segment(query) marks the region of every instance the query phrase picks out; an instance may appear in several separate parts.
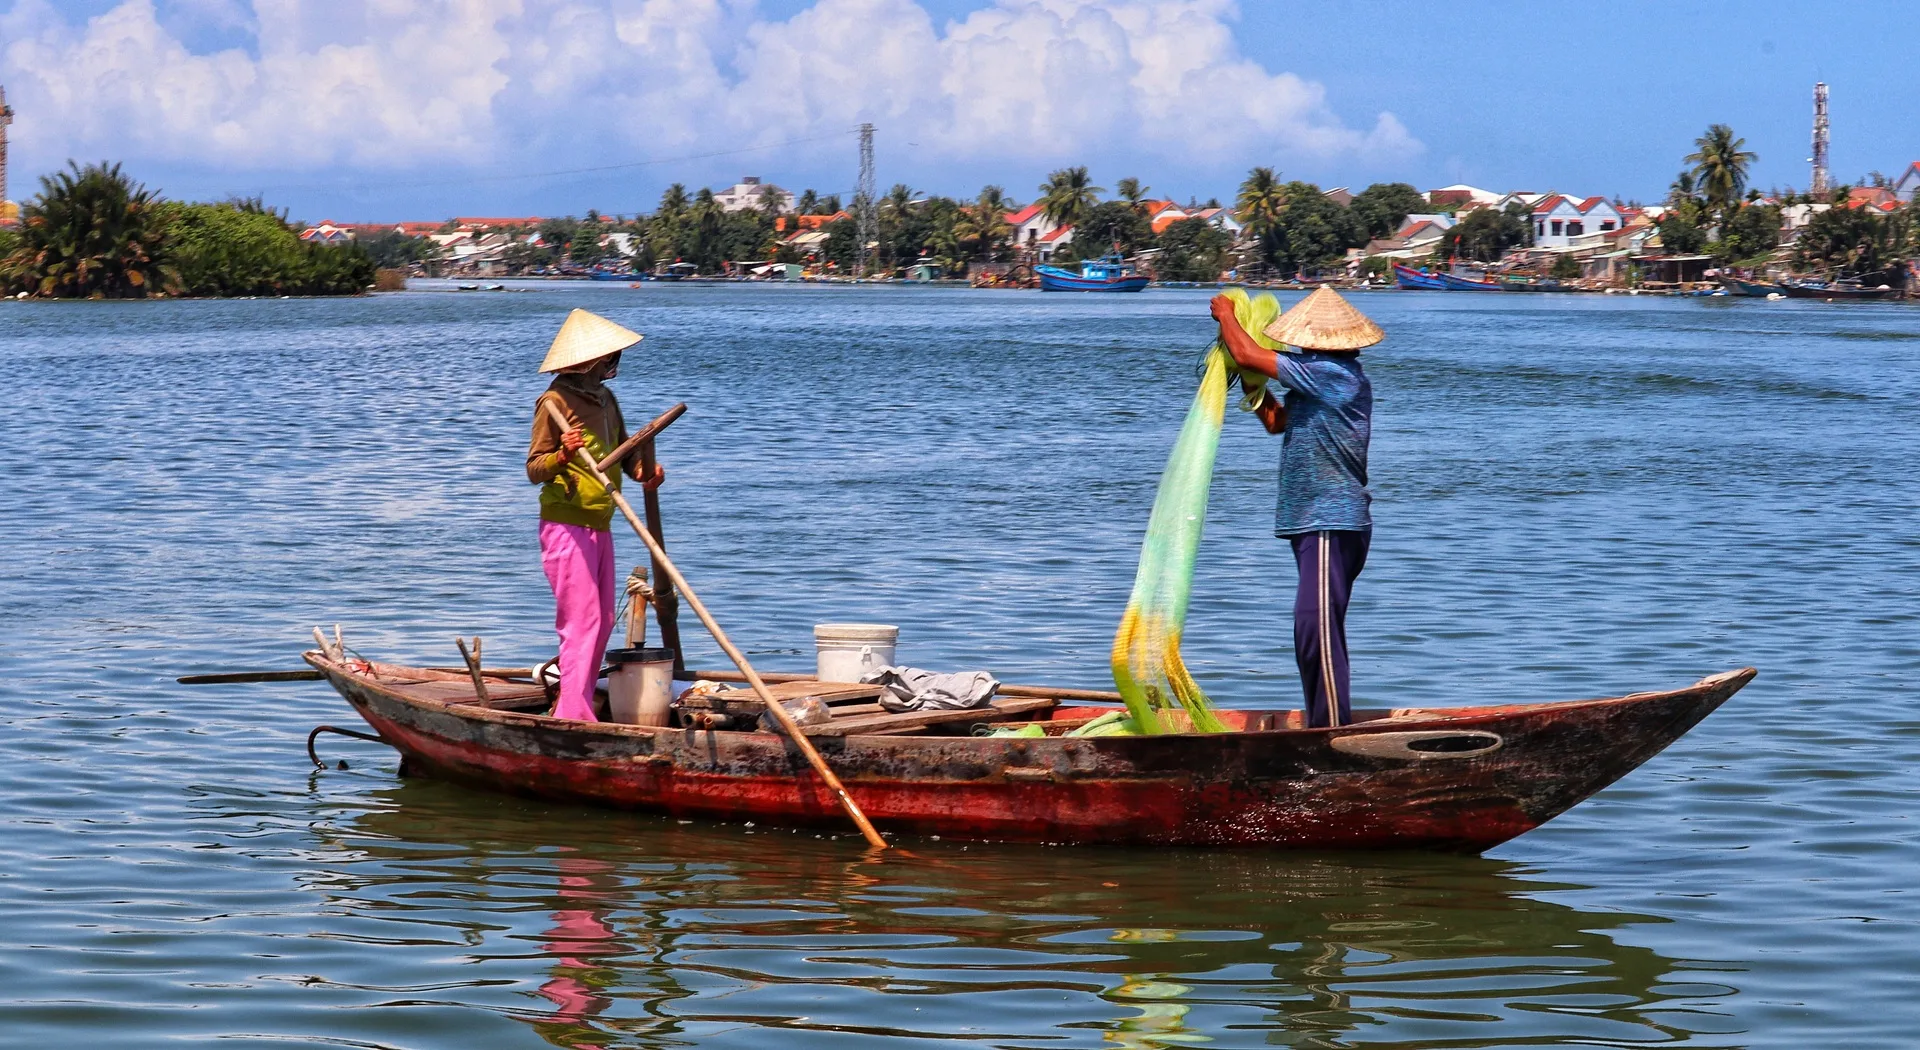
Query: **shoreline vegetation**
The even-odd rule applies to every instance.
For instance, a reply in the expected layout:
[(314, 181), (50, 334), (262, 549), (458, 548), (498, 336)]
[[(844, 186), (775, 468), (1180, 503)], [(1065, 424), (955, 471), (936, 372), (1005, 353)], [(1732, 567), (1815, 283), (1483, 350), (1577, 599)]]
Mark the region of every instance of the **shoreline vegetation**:
[(167, 200), (127, 176), (117, 164), (70, 164), (68, 169), (40, 178), (40, 195), (23, 206), (19, 227), (0, 231), (0, 293), (10, 297), (75, 299), (210, 298), (348, 295), (364, 293), (375, 282), (376, 268), (370, 254), (360, 244), (325, 245), (302, 241), (296, 228), (256, 198), (197, 204)]
[(1110, 200), (1081, 165), (1054, 170), (1024, 207), (999, 185), (986, 185), (973, 200), (921, 194), (901, 183), (874, 200), (785, 191), (750, 179), (725, 200), (711, 189), (670, 185), (651, 215), (475, 220), (301, 229), (257, 198), (197, 203), (166, 201), (111, 164), (77, 165), (40, 179), (40, 195), (23, 207), (19, 227), (0, 230), (0, 295), (23, 298), (259, 297), (345, 295), (404, 288), (407, 276), (458, 278), (747, 279), (966, 281), (985, 287), (1031, 287), (1036, 263), (1064, 266), (1119, 251), (1157, 283), (1283, 285), (1337, 281), (1364, 286), (1393, 285), (1393, 263), (1587, 291), (1717, 287), (1712, 274), (1808, 278), (1905, 289), (1920, 246), (1920, 200), (1901, 201), (1878, 174), (1817, 196), (1748, 186), (1754, 155), (1726, 124), (1713, 124), (1698, 138), (1663, 201), (1612, 201), (1612, 220), (1575, 247), (1548, 218), (1559, 194), (1520, 192), (1497, 195), (1460, 186), (1424, 194), (1407, 182), (1374, 183), (1358, 193), (1287, 179), (1271, 167), (1252, 167), (1231, 202), (1155, 200), (1139, 178), (1120, 178)]

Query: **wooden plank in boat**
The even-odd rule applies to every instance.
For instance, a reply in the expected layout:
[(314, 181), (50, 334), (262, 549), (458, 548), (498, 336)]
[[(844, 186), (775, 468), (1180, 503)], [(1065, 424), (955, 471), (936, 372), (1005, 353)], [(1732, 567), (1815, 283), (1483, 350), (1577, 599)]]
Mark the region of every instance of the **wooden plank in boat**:
[[(881, 686), (852, 683), (825, 683), (812, 680), (768, 684), (768, 691), (777, 701), (786, 702), (807, 698), (815, 698), (835, 709), (836, 716), (846, 706), (868, 707), (883, 691)], [(752, 690), (728, 690), (721, 693), (685, 693), (680, 699), (680, 706), (687, 710), (709, 710), (729, 714), (757, 714), (764, 711), (764, 704)]]
[[(394, 691), (415, 699), (430, 702), (453, 704), (475, 704), (477, 700), (471, 680), (433, 680), (394, 686)], [(497, 702), (521, 702), (544, 698), (544, 690), (537, 685), (518, 686), (493, 684), (489, 686), (490, 699)]]
[(963, 709), (941, 709), (879, 714), (845, 718), (837, 717), (829, 723), (806, 727), (805, 732), (811, 736), (879, 735), (910, 732), (942, 724), (978, 722), (1001, 722), (1024, 714), (1053, 708), (1059, 702), (1050, 698), (1025, 698), (1021, 699), (999, 699), (984, 707)]

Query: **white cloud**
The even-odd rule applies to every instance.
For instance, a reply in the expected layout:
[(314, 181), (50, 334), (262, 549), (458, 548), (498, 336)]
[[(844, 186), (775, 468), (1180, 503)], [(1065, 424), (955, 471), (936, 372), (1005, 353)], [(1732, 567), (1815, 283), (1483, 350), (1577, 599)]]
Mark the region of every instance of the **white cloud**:
[[(749, 0), (279, 0), (175, 0), (159, 13), (151, 0), (129, 0), (82, 24), (63, 18), (46, 0), (20, 0), (0, 21), (0, 77), (21, 114), (16, 139), (40, 158), (108, 156), (234, 171), (324, 170), (373, 173), (435, 164), (507, 170), (586, 166), (642, 155), (685, 154), (840, 132), (872, 119), (897, 143), (913, 142), (921, 164), (1062, 163), (1096, 150), (1145, 162), (1213, 166), (1294, 160), (1378, 162), (1409, 157), (1423, 148), (1391, 114), (1380, 113), (1369, 128), (1350, 127), (1333, 112), (1320, 86), (1287, 72), (1271, 72), (1238, 51), (1229, 0), (1004, 0), (945, 23), (911, 0), (822, 0), (784, 20), (765, 18)], [(166, 27), (196, 17), (245, 28), (254, 46), (198, 54)]]

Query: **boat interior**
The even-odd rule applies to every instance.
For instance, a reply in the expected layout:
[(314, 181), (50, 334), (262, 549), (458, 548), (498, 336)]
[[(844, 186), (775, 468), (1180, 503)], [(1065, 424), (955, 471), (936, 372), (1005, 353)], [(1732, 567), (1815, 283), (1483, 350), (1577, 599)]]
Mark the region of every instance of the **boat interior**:
[[(1107, 713), (1123, 709), (1116, 694), (1100, 694), (1097, 700), (1082, 690), (1059, 690), (1068, 696), (999, 695), (984, 707), (893, 712), (878, 703), (881, 686), (820, 681), (796, 676), (780, 676), (783, 680), (767, 684), (772, 696), (783, 703), (816, 699), (827, 717), (802, 729), (810, 736), (895, 735), (950, 736), (986, 735), (1000, 729), (1036, 725), (1048, 736), (1060, 736)], [(554, 703), (548, 688), (526, 674), (509, 671), (483, 671), (487, 696), (482, 700), (469, 674), (448, 669), (417, 668), (375, 663), (360, 671), (389, 691), (419, 702), (461, 707), (475, 706), (545, 717)], [(774, 731), (761, 723), (765, 706), (748, 686), (707, 681), (682, 693), (672, 706), (670, 728), (742, 731)], [(1220, 710), (1216, 713), (1232, 732), (1251, 732), (1305, 729), (1304, 712), (1294, 708), (1282, 710)], [(1354, 723), (1394, 719), (1433, 721), (1480, 713), (1479, 709), (1355, 710)], [(1177, 733), (1191, 728), (1183, 711), (1161, 714), (1168, 729)], [(604, 690), (595, 697), (600, 715), (606, 716), (607, 698)], [(1012, 687), (1023, 693), (1045, 693), (1044, 688)]]

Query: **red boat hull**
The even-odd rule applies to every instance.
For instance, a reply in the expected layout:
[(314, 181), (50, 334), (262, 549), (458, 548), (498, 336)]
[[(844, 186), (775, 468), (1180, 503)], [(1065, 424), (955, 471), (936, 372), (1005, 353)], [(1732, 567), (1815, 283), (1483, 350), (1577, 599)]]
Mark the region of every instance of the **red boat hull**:
[[(1631, 771), (1697, 723), (1754, 676), (1748, 669), (1708, 678), (1686, 689), (1605, 700), (1392, 713), (1336, 730), (1292, 729), (1149, 737), (999, 738), (924, 735), (821, 736), (814, 742), (882, 832), (1049, 843), (1287, 848), (1427, 848), (1478, 852), (1538, 826)], [(307, 657), (383, 738), (403, 754), (403, 770), (524, 796), (698, 818), (842, 827), (845, 815), (790, 741), (772, 734), (581, 723), (466, 704), (414, 699), (381, 679), (397, 668), (356, 671), (311, 652)], [(1408, 750), (1428, 746), (1468, 748), (1467, 753)]]

